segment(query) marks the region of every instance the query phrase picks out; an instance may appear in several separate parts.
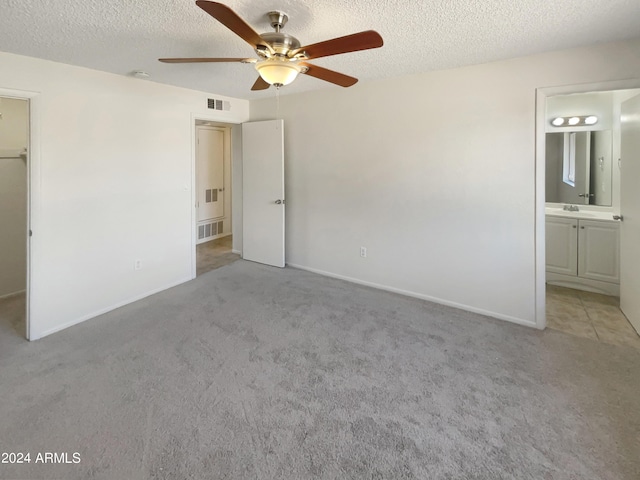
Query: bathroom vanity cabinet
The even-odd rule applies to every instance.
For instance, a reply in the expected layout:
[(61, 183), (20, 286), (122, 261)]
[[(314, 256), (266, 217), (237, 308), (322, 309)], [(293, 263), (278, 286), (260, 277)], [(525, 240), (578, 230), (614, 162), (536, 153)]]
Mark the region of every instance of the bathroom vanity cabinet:
[(619, 251), (619, 223), (615, 221), (597, 220), (588, 220), (580, 218), (570, 218), (546, 215), (546, 269), (547, 283), (612, 295), (619, 295), (620, 268)]

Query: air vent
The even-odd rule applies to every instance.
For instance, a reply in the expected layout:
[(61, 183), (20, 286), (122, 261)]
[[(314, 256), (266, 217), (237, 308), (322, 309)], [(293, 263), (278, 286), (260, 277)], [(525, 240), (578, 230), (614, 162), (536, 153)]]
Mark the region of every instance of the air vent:
[(207, 105), (208, 109), (211, 109), (223, 111), (229, 111), (231, 108), (230, 102), (217, 99), (213, 99), (209, 98), (208, 100), (207, 98)]
[(218, 189), (214, 188), (215, 189), (205, 189), (205, 203), (217, 202), (218, 200)]
[(219, 221), (200, 225), (198, 227), (198, 241), (206, 238), (214, 237), (223, 233), (223, 221)]

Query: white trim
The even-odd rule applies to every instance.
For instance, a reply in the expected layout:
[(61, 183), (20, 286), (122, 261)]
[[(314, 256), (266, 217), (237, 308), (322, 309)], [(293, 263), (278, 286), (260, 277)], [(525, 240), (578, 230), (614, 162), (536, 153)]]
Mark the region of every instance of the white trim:
[(112, 305), (83, 316), (79, 318), (45, 331), (33, 334), (36, 335), (29, 340), (37, 340), (70, 327), (81, 323), (112, 311), (166, 290), (177, 286), (192, 280), (192, 278), (186, 278), (179, 281), (130, 298)]
[(550, 272), (546, 272), (546, 280), (548, 284), (592, 292), (619, 297), (619, 284), (584, 278), (573, 275), (569, 275)]
[(231, 253), (242, 255), (242, 251), (234, 249), (230, 250), (233, 252)]
[(535, 211), (534, 218), (535, 224), (534, 228), (535, 288), (535, 316), (537, 328), (542, 329), (546, 328), (546, 302), (545, 230), (545, 144), (546, 122), (546, 100), (549, 96), (577, 93), (585, 93), (599, 91), (607, 91), (640, 88), (640, 79), (627, 79), (623, 80), (602, 82), (586, 84), (557, 86), (540, 88), (536, 88), (535, 157)]
[(483, 315), (521, 325), (533, 328), (538, 328), (535, 322), (490, 311), (430, 296), (389, 286), (366, 281), (329, 272), (297, 264), (287, 263), (287, 266), (329, 277), (338, 279), (361, 285), (420, 299), (474, 313)]
[(40, 92), (14, 89), (0, 88), (0, 96), (28, 100), (29, 138), (27, 164), (27, 229), (25, 233), (27, 242), (26, 291), (25, 336), (27, 340), (32, 340), (32, 332), (37, 329), (33, 326), (37, 323), (38, 319), (31, 318), (31, 306), (37, 302), (33, 299), (37, 297), (37, 289), (33, 288), (34, 280), (32, 276), (33, 266), (33, 258), (37, 256), (37, 243), (29, 234), (29, 230), (36, 231), (39, 226), (40, 198), (41, 185), (40, 168)]

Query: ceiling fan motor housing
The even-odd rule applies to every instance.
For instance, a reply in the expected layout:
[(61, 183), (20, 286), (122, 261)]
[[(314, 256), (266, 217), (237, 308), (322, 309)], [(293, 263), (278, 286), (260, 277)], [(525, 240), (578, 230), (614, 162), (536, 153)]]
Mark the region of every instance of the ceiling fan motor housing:
[(268, 58), (271, 56), (287, 56), (290, 51), (300, 48), (301, 45), (298, 39), (291, 35), (279, 32), (269, 32), (259, 35), (265, 42), (271, 46), (271, 52), (267, 49), (256, 47), (256, 53), (263, 58)]

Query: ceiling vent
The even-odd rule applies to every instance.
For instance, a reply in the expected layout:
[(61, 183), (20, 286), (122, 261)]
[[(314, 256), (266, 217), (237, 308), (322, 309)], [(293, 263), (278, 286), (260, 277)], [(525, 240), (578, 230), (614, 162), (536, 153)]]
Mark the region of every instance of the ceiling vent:
[(229, 111), (231, 108), (230, 102), (217, 99), (214, 99), (210, 98), (208, 99), (207, 100), (207, 105), (208, 109), (218, 110), (223, 111)]

